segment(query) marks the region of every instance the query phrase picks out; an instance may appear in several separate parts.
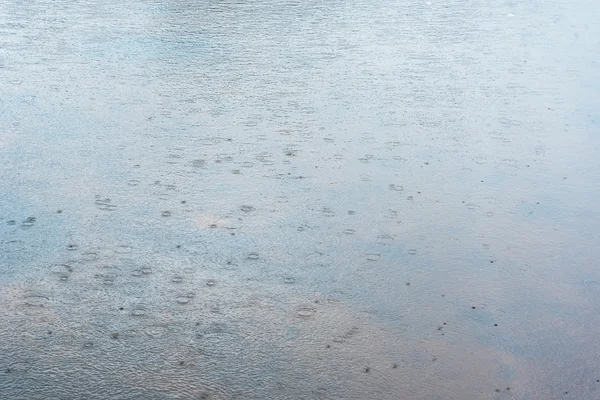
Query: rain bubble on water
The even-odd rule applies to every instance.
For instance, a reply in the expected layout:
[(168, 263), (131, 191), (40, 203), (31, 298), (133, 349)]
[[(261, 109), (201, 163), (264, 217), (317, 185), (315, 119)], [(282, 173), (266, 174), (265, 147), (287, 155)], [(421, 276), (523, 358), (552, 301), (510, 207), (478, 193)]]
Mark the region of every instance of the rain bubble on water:
[(316, 311), (317, 310), (312, 307), (306, 306), (302, 306), (297, 309), (297, 315), (301, 317), (305, 318), (313, 316), (316, 312)]
[(35, 223), (36, 221), (36, 217), (27, 217), (22, 223), (22, 228), (24, 228), (24, 229), (32, 227)]
[(147, 312), (145, 308), (141, 306), (137, 306), (131, 310), (131, 315), (137, 317), (145, 316)]
[(183, 305), (188, 304), (194, 297), (195, 299), (195, 294), (193, 293), (188, 293), (186, 294), (177, 296), (176, 298), (176, 302), (179, 304)]
[(24, 304), (28, 306), (35, 307), (47, 307), (50, 303), (50, 298), (46, 296), (38, 294), (29, 294), (24, 297)]
[(115, 253), (122, 254), (127, 254), (131, 253), (132, 249), (132, 247), (127, 245), (120, 245), (115, 248)]
[(368, 253), (366, 256), (367, 260), (370, 261), (378, 261), (381, 257), (381, 255), (377, 253)]
[(84, 261), (95, 261), (99, 259), (99, 255), (97, 253), (93, 252), (85, 252), (81, 254), (81, 259)]

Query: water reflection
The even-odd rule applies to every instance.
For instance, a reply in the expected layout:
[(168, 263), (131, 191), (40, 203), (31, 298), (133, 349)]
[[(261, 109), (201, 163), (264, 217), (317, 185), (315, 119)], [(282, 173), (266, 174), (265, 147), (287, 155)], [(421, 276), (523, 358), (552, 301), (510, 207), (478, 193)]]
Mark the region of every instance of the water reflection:
[(595, 268), (598, 212), (594, 205), (600, 194), (597, 151), (596, 42), (590, 28), (600, 15), (600, 7), (578, 3), (466, 5), (462, 2), (324, 1), (132, 1), (95, 4), (85, 1), (0, 2), (0, 150), (4, 162), (0, 171), (0, 390), (10, 398), (214, 399), (255, 398), (292, 399), (480, 399), (597, 398), (598, 388), (598, 272)]

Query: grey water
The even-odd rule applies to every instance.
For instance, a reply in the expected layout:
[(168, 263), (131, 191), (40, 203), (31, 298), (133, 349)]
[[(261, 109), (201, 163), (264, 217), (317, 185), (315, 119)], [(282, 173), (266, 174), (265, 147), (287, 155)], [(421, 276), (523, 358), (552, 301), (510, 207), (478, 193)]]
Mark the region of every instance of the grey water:
[(467, 2), (455, 0), (222, 0), (0, 0), (0, 400), (134, 399), (368, 399), (477, 400), (600, 399), (600, 123), (600, 3), (588, 0)]

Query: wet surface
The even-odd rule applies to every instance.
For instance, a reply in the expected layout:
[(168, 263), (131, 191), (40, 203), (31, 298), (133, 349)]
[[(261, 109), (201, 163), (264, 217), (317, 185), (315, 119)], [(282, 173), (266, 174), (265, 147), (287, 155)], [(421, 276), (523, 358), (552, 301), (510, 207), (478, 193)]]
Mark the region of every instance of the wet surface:
[(0, 398), (7, 399), (590, 399), (600, 398), (600, 281), (598, 235), (600, 185), (598, 147), (600, 6), (590, 1), (479, 4), (456, 1), (177, 1), (0, 1)]

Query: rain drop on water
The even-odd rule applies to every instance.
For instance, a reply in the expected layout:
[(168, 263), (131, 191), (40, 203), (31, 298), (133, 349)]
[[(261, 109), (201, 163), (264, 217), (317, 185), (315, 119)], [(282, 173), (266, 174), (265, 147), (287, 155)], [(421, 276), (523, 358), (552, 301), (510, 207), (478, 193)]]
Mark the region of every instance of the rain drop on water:
[(34, 217), (29, 217), (23, 221), (22, 224), (22, 228), (24, 228), (24, 229), (32, 227), (35, 223), (36, 222), (36, 218)]
[(120, 245), (116, 247), (115, 252), (119, 254), (126, 254), (131, 253), (132, 249), (130, 246), (124, 245)]
[(146, 314), (146, 310), (142, 307), (136, 307), (132, 309), (131, 314), (131, 315), (136, 317), (145, 316)]
[(310, 317), (314, 315), (316, 312), (317, 311), (313, 308), (308, 306), (302, 306), (297, 309), (297, 312), (298, 316), (306, 318), (306, 317)]
[(370, 261), (378, 261), (381, 257), (381, 255), (376, 253), (370, 253), (365, 257)]
[(184, 295), (180, 295), (176, 297), (176, 302), (179, 304), (183, 304), (181, 305), (188, 304), (194, 297), (195, 299), (195, 294), (193, 293), (188, 293)]

